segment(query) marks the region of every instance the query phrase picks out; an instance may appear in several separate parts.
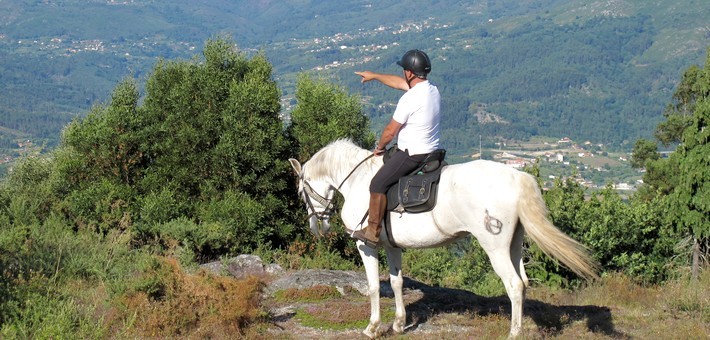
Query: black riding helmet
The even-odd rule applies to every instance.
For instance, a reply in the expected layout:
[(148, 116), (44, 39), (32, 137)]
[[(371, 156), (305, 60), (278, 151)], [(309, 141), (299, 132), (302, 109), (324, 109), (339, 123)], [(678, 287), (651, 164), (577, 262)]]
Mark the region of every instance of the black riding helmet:
[(431, 71), (431, 63), (429, 58), (426, 53), (420, 50), (416, 49), (405, 52), (400, 61), (396, 63), (405, 69), (410, 71), (420, 78), (426, 78), (427, 74)]

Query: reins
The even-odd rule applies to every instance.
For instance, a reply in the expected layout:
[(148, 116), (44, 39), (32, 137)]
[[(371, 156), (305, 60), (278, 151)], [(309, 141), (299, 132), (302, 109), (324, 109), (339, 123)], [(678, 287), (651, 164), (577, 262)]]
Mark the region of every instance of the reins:
[(336, 190), (339, 191), (347, 179), (354, 173), (356, 169), (366, 161), (371, 158), (375, 156), (375, 154), (373, 153), (358, 163), (345, 178), (337, 188)]

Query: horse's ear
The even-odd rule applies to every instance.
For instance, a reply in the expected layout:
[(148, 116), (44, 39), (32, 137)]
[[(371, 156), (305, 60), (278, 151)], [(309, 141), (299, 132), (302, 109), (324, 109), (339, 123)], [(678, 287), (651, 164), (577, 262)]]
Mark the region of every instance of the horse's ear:
[(298, 160), (291, 158), (290, 157), (289, 161), (297, 176), (300, 176), (300, 174), (302, 170), (301, 165)]

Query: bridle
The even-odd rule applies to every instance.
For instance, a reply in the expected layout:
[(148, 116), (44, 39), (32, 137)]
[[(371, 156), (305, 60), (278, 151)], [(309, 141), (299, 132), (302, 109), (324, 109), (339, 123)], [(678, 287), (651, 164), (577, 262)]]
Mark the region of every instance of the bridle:
[[(332, 199), (329, 199), (317, 193), (305, 179), (303, 179), (304, 191), (304, 200), (310, 213), (304, 218), (307, 220), (314, 216), (320, 220), (324, 220), (329, 219), (332, 215), (334, 211), (334, 204)], [(314, 200), (326, 208), (322, 211), (318, 211), (317, 212), (311, 200)]]
[[(301, 174), (300, 176), (303, 183), (304, 199), (307, 205), (308, 211), (312, 211), (304, 218), (307, 220), (314, 216), (320, 221), (328, 220), (333, 215), (335, 210), (334, 205), (334, 200), (323, 196), (314, 190), (309, 183)], [(343, 185), (359, 166), (369, 159), (376, 155), (373, 153), (358, 163), (343, 180), (335, 191), (339, 191)], [(323, 211), (317, 212), (311, 200), (313, 200), (325, 207)]]

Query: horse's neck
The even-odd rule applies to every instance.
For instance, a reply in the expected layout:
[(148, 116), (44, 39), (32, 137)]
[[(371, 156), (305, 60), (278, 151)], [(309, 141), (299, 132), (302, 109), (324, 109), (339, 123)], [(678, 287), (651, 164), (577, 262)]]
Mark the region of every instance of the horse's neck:
[(334, 187), (339, 188), (339, 190), (345, 197), (351, 190), (360, 190), (369, 191), (369, 184), (376, 171), (371, 165), (370, 159), (366, 159), (369, 155), (363, 155), (360, 153), (355, 153), (348, 158), (348, 164), (342, 166), (332, 173), (330, 177), (335, 182)]

